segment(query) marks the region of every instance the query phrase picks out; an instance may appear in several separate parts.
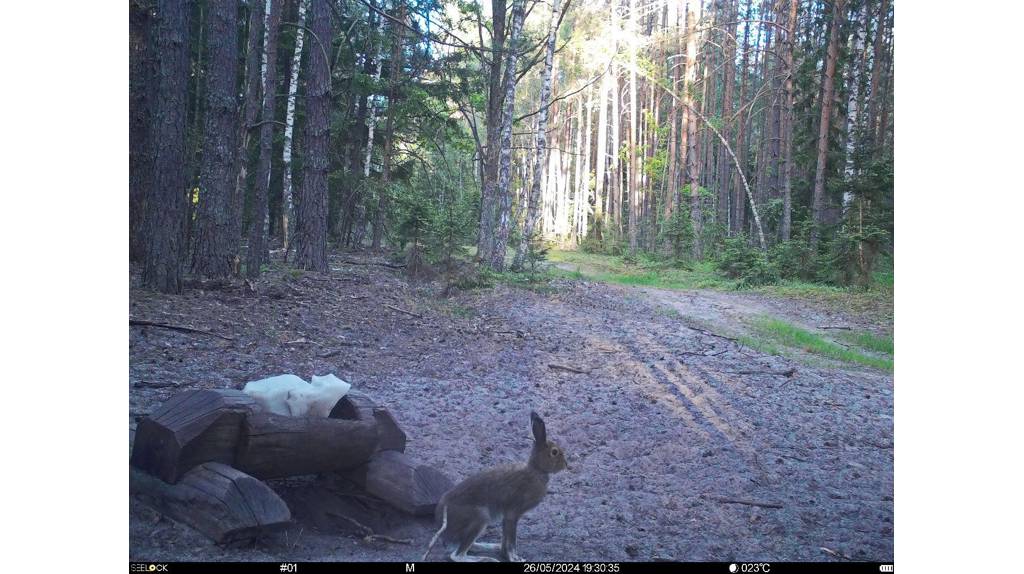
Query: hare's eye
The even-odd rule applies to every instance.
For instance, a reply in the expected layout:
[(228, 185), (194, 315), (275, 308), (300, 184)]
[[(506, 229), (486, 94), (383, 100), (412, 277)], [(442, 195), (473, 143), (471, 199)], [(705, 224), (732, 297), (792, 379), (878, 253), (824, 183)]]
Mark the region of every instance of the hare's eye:
[(553, 448), (551, 451), (551, 455), (553, 456), (557, 456), (559, 453), (559, 452), (557, 448)]

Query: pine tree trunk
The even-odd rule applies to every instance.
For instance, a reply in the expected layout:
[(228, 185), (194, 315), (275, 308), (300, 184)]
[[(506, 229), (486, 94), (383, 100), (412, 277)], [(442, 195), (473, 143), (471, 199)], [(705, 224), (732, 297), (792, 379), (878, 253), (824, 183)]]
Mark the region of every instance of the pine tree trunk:
[[(723, 136), (730, 141), (732, 137), (733, 94), (735, 86), (735, 70), (736, 48), (735, 35), (736, 27), (733, 23), (736, 19), (738, 8), (735, 0), (728, 0), (724, 20), (728, 27), (723, 38), (725, 53), (723, 68), (724, 81), (722, 111), (721, 116), (723, 120)], [(723, 230), (730, 229), (730, 215), (736, 211), (734, 207), (730, 209), (731, 190), (730, 185), (732, 179), (731, 166), (728, 155), (722, 150), (718, 158), (718, 179), (720, 203), (719, 208), (719, 224)]]
[[(402, 44), (403, 27), (393, 21), (391, 25), (393, 35), (388, 100), (388, 113), (385, 129), (384, 150), (382, 178), (378, 198), (378, 203), (375, 215), (372, 242), (372, 248), (378, 250), (381, 246), (389, 194), (390, 179), (393, 157), (394, 116), (397, 110), (398, 90), (402, 66), (403, 49)], [(404, 23), (405, 17), (405, 5), (399, 1), (396, 18)]]
[[(513, 269), (519, 270), (523, 268), (530, 242), (534, 241), (541, 205), (541, 190), (547, 156), (547, 131), (550, 101), (552, 96), (552, 75), (560, 12), (560, 0), (554, 0), (549, 24), (540, 98), (540, 110), (536, 130), (532, 183), (528, 198), (528, 204), (522, 237), (513, 262)], [(597, 169), (602, 170), (602, 161)]]
[(129, 36), (130, 44), (130, 61), (129, 94), (130, 99), (129, 166), (130, 185), (129, 190), (129, 260), (135, 262), (143, 260), (144, 243), (143, 224), (147, 194), (153, 180), (153, 147), (150, 133), (154, 100), (153, 82), (155, 61), (152, 43), (154, 18), (148, 1), (134, 0), (130, 4)]
[[(637, 151), (638, 108), (637, 91), (637, 48), (630, 48), (630, 76), (629, 80), (630, 118), (628, 138), (629, 152), (629, 170), (628, 187), (629, 209), (628, 226), (629, 248), (631, 255), (636, 255), (637, 249), (637, 222), (639, 206), (638, 202)], [(631, 0), (629, 28), (633, 34), (639, 34), (639, 29), (637, 20), (639, 15), (637, 0)]]
[(511, 206), (510, 197), (512, 128), (514, 117), (516, 82), (516, 67), (520, 48), (520, 39), (525, 17), (525, 0), (513, 0), (512, 27), (510, 32), (505, 64), (503, 85), (505, 89), (501, 118), (500, 148), (497, 184), (495, 188), (495, 203), (498, 210), (498, 220), (494, 235), (494, 242), (491, 257), (491, 268), (496, 271), (504, 271), (506, 250), (510, 229)]
[(322, 272), (328, 271), (326, 247), (327, 241), (327, 172), (329, 164), (330, 63), (324, 46), (318, 44), (331, 38), (331, 16), (328, 0), (310, 0), (310, 16), (311, 46), (306, 60), (305, 75), (306, 79), (305, 94), (306, 121), (303, 133), (302, 149), (303, 164), (302, 185), (296, 223), (296, 265), (303, 269)]
[(234, 191), (238, 128), (237, 81), (238, 68), (237, 39), (237, 5), (225, 2), (214, 2), (209, 7), (207, 45), (208, 60), (204, 143), (202, 156), (201, 183), (195, 231), (195, 250), (192, 265), (193, 273), (203, 278), (222, 279), (233, 275), (239, 237), (232, 235), (231, 202)]
[(269, 251), (267, 242), (269, 187), (271, 172), (271, 157), (275, 107), (278, 34), (281, 20), (282, 0), (267, 0), (268, 8), (264, 41), (263, 88), (263, 99), (260, 130), (260, 151), (256, 173), (253, 200), (253, 217), (251, 221), (246, 262), (246, 275), (250, 278), (259, 277), (261, 265), (269, 260)]
[[(698, 260), (702, 259), (703, 253), (701, 242), (702, 222), (702, 212), (699, 188), (697, 122), (690, 116), (692, 112), (683, 119), (686, 124), (687, 136), (686, 178), (690, 188), (690, 202), (691, 222), (693, 234), (692, 256)], [(692, 110), (694, 104), (692, 94), (692, 89), (696, 76), (696, 52), (697, 48), (696, 39), (698, 33), (695, 25), (693, 12), (688, 2), (686, 21), (687, 38), (686, 57), (686, 68), (684, 78), (684, 101), (688, 110)]]
[(781, 241), (787, 241), (791, 240), (792, 216), (793, 144), (794, 106), (794, 94), (793, 77), (795, 72), (794, 65), (794, 58), (797, 23), (798, 0), (790, 0), (787, 36), (783, 54), (785, 71), (784, 93), (785, 103), (783, 136), (784, 154), (783, 180), (782, 184), (783, 208), (781, 226)]
[[(740, 164), (735, 175), (730, 229), (733, 235), (741, 233), (745, 227), (746, 211), (746, 199), (743, 188), (737, 181), (740, 177), (739, 171), (746, 171), (747, 161), (747, 143), (746, 139), (748, 120), (751, 111), (746, 107), (749, 78), (749, 49), (750, 23), (745, 21), (744, 27), (743, 54), (739, 73), (741, 81), (739, 104), (741, 112), (737, 114), (738, 130), (736, 141), (736, 150)], [(745, 19), (751, 19), (752, 0), (746, 0)]]
[(595, 156), (595, 197), (594, 212), (595, 230), (598, 240), (603, 238), (602, 228), (606, 225), (605, 216), (606, 179), (608, 159), (608, 98), (610, 91), (611, 79), (607, 71), (602, 80), (598, 98), (598, 126)]
[(143, 285), (165, 293), (180, 293), (182, 289), (182, 266), (185, 253), (184, 232), (187, 209), (185, 190), (186, 185), (185, 142), (186, 109), (189, 55), (188, 22), (189, 2), (170, 0), (160, 0), (157, 5), (157, 16), (154, 47), (157, 55), (155, 77), (157, 89), (153, 118), (152, 141), (157, 142), (153, 168), (153, 182), (146, 202), (143, 228), (146, 234), (142, 279)]
[[(236, 242), (242, 238), (242, 215), (250, 161), (250, 144), (252, 139), (253, 127), (256, 123), (260, 109), (260, 94), (262, 79), (260, 72), (260, 63), (262, 51), (262, 41), (264, 33), (265, 5), (262, 1), (249, 2), (248, 34), (245, 71), (244, 98), (237, 140), (238, 146), (236, 157), (237, 164), (236, 171), (237, 175), (230, 205), (231, 234)], [(234, 272), (237, 276), (239, 270), (236, 263)]]
[(867, 132), (868, 140), (872, 143), (877, 142), (879, 107), (883, 96), (880, 92), (881, 77), (885, 66), (884, 52), (889, 6), (889, 0), (882, 0), (875, 39), (872, 63), (872, 73), (870, 85), (870, 95), (867, 119)]
[(284, 204), (282, 212), (282, 234), (285, 259), (287, 259), (294, 230), (290, 228), (290, 221), (294, 219), (294, 204), (292, 188), (292, 170), (291, 166), (293, 134), (298, 83), (305, 32), (305, 21), (307, 0), (299, 0), (295, 45), (291, 65), (291, 73), (289, 78), (284, 136), (284, 146), (282, 158), (283, 168), (283, 194)]
[(834, 90), (834, 79), (838, 56), (838, 41), (842, 27), (842, 23), (845, 7), (845, 0), (835, 0), (832, 9), (833, 13), (825, 66), (823, 77), (823, 86), (821, 106), (821, 117), (819, 127), (817, 149), (817, 160), (812, 200), (812, 212), (813, 224), (810, 242), (812, 249), (816, 249), (820, 236), (820, 227), (824, 223), (825, 193), (825, 173), (827, 165), (829, 142)]

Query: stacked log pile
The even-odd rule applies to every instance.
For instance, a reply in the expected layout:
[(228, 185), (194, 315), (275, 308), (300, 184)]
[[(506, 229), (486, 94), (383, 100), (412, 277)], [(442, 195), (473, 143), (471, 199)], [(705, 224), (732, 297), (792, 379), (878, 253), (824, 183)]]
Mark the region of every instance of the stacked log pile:
[[(253, 399), (240, 390), (192, 390), (174, 396), (138, 424), (130, 460), (131, 490), (158, 511), (201, 532), (220, 544), (250, 541), (285, 527), (293, 519), (286, 503), (262, 480), (315, 474), (337, 476), (405, 513), (431, 516), (441, 495), (453, 486), (451, 480), (433, 467), (415, 464), (405, 453), (406, 435), (390, 412), (365, 394), (353, 389), (340, 399), (328, 417), (290, 417), (263, 412)], [(331, 496), (325, 492), (315, 496)]]

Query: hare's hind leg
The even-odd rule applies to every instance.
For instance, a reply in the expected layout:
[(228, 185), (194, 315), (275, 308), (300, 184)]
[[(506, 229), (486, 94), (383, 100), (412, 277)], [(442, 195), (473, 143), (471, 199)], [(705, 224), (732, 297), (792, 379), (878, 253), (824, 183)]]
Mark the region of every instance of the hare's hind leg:
[(459, 531), (458, 546), (450, 556), (453, 561), (460, 562), (472, 562), (497, 561), (497, 559), (490, 557), (469, 555), (468, 551), (472, 549), (476, 550), (480, 548), (476, 542), (476, 540), (483, 532), (486, 528), (489, 520), (489, 514), (483, 509), (475, 509), (465, 517), (469, 519), (463, 528)]

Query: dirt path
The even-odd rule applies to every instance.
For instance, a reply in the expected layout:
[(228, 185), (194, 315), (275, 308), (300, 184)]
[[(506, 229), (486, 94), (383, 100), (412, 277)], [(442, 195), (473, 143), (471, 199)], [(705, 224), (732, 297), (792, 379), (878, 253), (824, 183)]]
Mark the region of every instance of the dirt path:
[[(139, 382), (173, 381), (181, 388), (240, 387), (247, 380), (287, 371), (304, 376), (333, 371), (389, 406), (409, 434), (408, 452), (459, 479), (485, 466), (524, 459), (530, 442), (528, 414), (532, 408), (547, 418), (548, 432), (569, 451), (571, 471), (554, 476), (548, 498), (519, 524), (520, 552), (528, 560), (830, 560), (823, 547), (857, 560), (893, 559), (893, 382), (891, 374), (866, 368), (817, 368), (758, 353), (725, 338), (750, 312), (769, 312), (806, 325), (823, 324), (816, 311), (760, 296), (640, 289), (566, 280), (539, 291), (501, 287), (440, 300), (424, 289), (413, 288), (387, 269), (336, 264), (330, 276), (279, 277), (262, 280), (257, 297), (240, 292), (194, 292), (175, 298), (132, 290), (132, 315), (138, 318), (166, 318), (233, 336), (234, 341), (150, 328), (131, 327), (130, 397), (133, 413), (144, 415), (175, 390), (140, 386)], [(385, 533), (415, 540), (412, 546), (365, 542), (357, 537), (318, 531), (301, 520), (288, 532), (248, 549), (219, 549), (186, 528), (164, 521), (133, 499), (131, 506), (131, 558), (161, 560), (409, 560), (417, 558), (429, 537), (429, 522), (398, 520)], [(417, 312), (423, 319), (386, 310), (384, 303)], [(289, 499), (290, 483), (276, 485)], [(496, 541), (497, 529), (484, 536)]]

